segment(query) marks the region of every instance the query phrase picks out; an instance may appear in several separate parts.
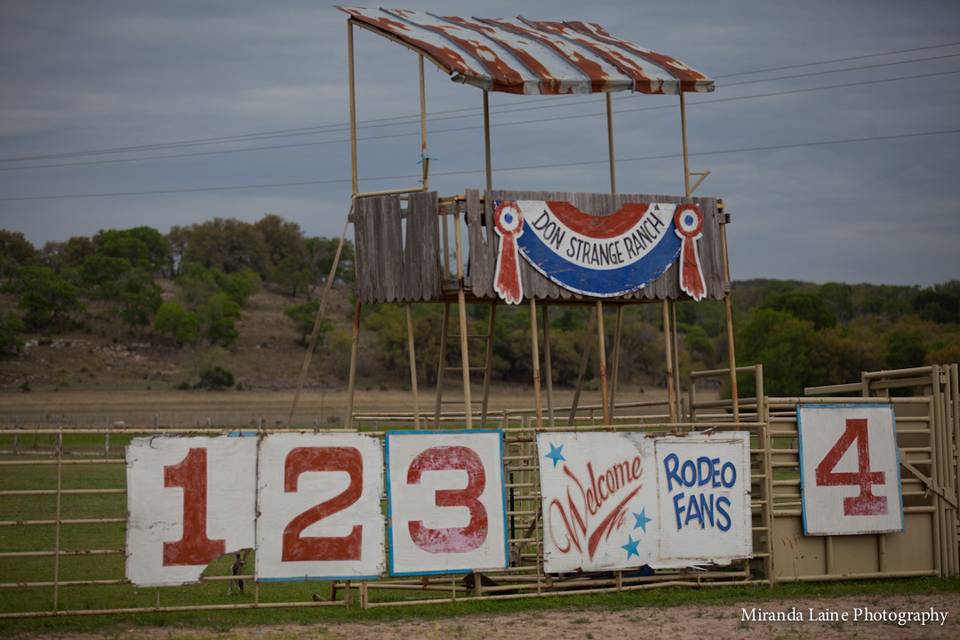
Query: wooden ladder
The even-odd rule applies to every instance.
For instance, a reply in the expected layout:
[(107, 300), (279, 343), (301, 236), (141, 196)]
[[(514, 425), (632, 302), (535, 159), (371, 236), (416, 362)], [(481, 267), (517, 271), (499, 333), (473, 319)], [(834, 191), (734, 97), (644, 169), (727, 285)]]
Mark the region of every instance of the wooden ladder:
[[(436, 391), (434, 407), (434, 426), (440, 428), (441, 408), (446, 404), (459, 404), (461, 400), (444, 400), (443, 395), (448, 373), (460, 373), (463, 390), (463, 405), (467, 429), (472, 427), (475, 408), (479, 404), (481, 425), (485, 424), (488, 413), (491, 366), (493, 351), (493, 331), (496, 313), (496, 304), (490, 303), (486, 333), (471, 332), (462, 290), (457, 302), (459, 321), (459, 330), (450, 332), (450, 311), (453, 303), (445, 302), (441, 326), (440, 349), (436, 383)], [(460, 366), (448, 365), (446, 361), (448, 340), (455, 338), (459, 340), (461, 355)], [(470, 366), (470, 342), (482, 338), (484, 353), (482, 366)], [(473, 401), (471, 390), (472, 382), (471, 375), (478, 372), (483, 372), (481, 399)]]

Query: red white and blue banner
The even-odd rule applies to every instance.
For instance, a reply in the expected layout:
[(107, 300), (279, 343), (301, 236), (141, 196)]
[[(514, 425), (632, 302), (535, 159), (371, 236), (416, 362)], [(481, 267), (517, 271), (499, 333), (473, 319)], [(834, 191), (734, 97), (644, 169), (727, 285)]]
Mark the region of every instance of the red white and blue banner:
[(520, 256), (544, 276), (565, 289), (593, 297), (613, 297), (636, 291), (659, 277), (679, 258), (680, 289), (698, 301), (706, 296), (706, 288), (696, 242), (701, 236), (704, 222), (703, 214), (694, 203), (629, 203), (608, 216), (588, 215), (565, 201), (501, 200), (495, 202), (494, 228), (500, 240), (493, 287), (506, 303), (517, 304), (523, 299), (523, 286), (520, 274)]

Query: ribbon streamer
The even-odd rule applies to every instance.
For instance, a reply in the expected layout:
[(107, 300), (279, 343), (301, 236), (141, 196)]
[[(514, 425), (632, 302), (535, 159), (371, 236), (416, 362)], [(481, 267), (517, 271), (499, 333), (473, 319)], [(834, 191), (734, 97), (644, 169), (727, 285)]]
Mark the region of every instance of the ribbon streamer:
[(695, 204), (688, 204), (679, 205), (674, 215), (675, 233), (682, 241), (680, 255), (680, 288), (698, 302), (706, 296), (706, 288), (696, 241), (701, 237), (704, 221), (703, 214)]
[(503, 300), (509, 304), (519, 304), (523, 297), (523, 288), (520, 273), (519, 257), (516, 239), (523, 234), (523, 218), (514, 201), (495, 201), (494, 228), (500, 239), (500, 255), (497, 261), (494, 277), (494, 288)]

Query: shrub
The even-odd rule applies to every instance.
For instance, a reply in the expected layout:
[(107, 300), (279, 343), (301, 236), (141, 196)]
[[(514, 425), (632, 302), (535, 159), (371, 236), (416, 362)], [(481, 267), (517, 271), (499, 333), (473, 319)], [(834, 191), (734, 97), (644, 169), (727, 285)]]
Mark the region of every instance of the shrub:
[(195, 344), (199, 338), (199, 320), (196, 314), (185, 310), (178, 302), (166, 302), (161, 304), (156, 313), (154, 320), (154, 330), (158, 333), (174, 340), (178, 346)]
[(234, 375), (228, 370), (220, 366), (213, 366), (202, 370), (199, 377), (199, 381), (196, 385), (197, 389), (220, 390), (233, 387), (235, 383)]

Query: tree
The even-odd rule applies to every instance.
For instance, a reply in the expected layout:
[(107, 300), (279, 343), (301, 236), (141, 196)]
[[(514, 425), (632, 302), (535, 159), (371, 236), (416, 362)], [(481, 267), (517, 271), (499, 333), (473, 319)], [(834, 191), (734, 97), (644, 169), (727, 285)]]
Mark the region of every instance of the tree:
[[(284, 311), (285, 315), (292, 320), (300, 336), (299, 342), (302, 346), (307, 347), (310, 335), (312, 333), (316, 315), (319, 305), (319, 301), (313, 300), (306, 303), (299, 305), (287, 307)], [(319, 335), (317, 343), (317, 349), (324, 343), (325, 335), (333, 328), (333, 324), (326, 318), (322, 318), (319, 330)]]
[(306, 248), (302, 232), (297, 223), (284, 220), (281, 216), (274, 214), (267, 214), (253, 225), (261, 235), (263, 239), (268, 252), (271, 265), (278, 266), (285, 260), (291, 260), (300, 268), (305, 267), (306, 257)]
[(886, 363), (890, 368), (895, 369), (915, 367), (923, 364), (926, 353), (926, 347), (924, 343), (924, 332), (918, 328), (900, 326), (891, 330), (886, 337)]
[(0, 355), (18, 353), (22, 346), (22, 341), (18, 335), (23, 331), (24, 327), (23, 323), (19, 318), (12, 314), (8, 314), (0, 313)]
[(141, 268), (151, 273), (155, 273), (163, 270), (169, 265), (170, 247), (169, 242), (155, 229), (145, 226), (141, 226), (125, 230), (112, 229), (100, 231), (93, 239), (94, 250), (98, 255), (126, 259), (132, 266)]
[(789, 313), (798, 319), (812, 322), (816, 330), (834, 326), (836, 322), (836, 318), (822, 299), (816, 293), (795, 291), (774, 296), (768, 299), (760, 307)]
[[(817, 348), (812, 322), (798, 319), (790, 313), (769, 309), (757, 309), (753, 313), (750, 321), (739, 334), (737, 341), (738, 354), (746, 364), (757, 362), (764, 364), (764, 379), (767, 393), (774, 395), (799, 396), (803, 394), (804, 387), (822, 383), (824, 376), (824, 367), (816, 360)], [(751, 380), (741, 391), (746, 395), (754, 392)]]
[(111, 300), (116, 298), (119, 293), (119, 282), (133, 267), (127, 258), (97, 254), (88, 256), (83, 262), (81, 269), (81, 280), (91, 294), (102, 299)]
[(69, 268), (81, 268), (84, 261), (94, 253), (92, 241), (86, 236), (75, 236), (64, 242), (47, 242), (42, 251), (42, 260), (44, 264), (59, 272)]
[(198, 263), (208, 268), (215, 267), (226, 273), (249, 269), (255, 271), (262, 277), (267, 277), (270, 265), (269, 253), (262, 235), (253, 225), (236, 219), (216, 218), (200, 224), (195, 224), (190, 227), (186, 246), (183, 250), (183, 260)]
[(119, 314), (123, 320), (133, 328), (147, 326), (162, 303), (162, 291), (154, 282), (150, 274), (141, 269), (133, 269), (122, 276), (117, 285), (117, 296), (119, 304)]
[(209, 300), (200, 306), (196, 311), (205, 336), (210, 343), (227, 347), (232, 346), (239, 336), (234, 324), (240, 319), (240, 308), (225, 292), (218, 292), (211, 296)]
[(960, 322), (960, 281), (954, 281), (924, 289), (913, 299), (913, 309), (922, 319), (931, 321), (940, 324)]
[(10, 276), (16, 273), (17, 269), (30, 263), (37, 257), (37, 251), (21, 232), (15, 232), (0, 228), (0, 276)]
[(18, 295), (20, 308), (25, 312), (24, 321), (29, 328), (43, 329), (62, 325), (69, 320), (70, 313), (84, 309), (79, 300), (77, 288), (48, 267), (19, 267), (11, 290)]
[(195, 344), (199, 338), (199, 320), (197, 314), (185, 310), (178, 302), (163, 302), (158, 308), (154, 317), (154, 329), (157, 333), (169, 337), (179, 346)]

